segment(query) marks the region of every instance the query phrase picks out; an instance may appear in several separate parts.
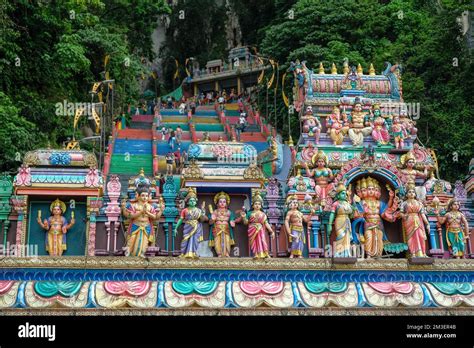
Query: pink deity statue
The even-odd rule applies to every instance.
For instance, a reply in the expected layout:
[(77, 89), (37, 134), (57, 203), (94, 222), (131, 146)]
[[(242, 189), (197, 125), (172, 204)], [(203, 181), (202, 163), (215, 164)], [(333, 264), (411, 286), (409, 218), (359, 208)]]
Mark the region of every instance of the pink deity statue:
[(341, 117), (340, 111), (339, 107), (335, 106), (331, 115), (327, 117), (326, 122), (327, 129), (327, 133), (332, 140), (334, 145), (341, 145), (343, 141), (344, 137), (348, 130), (348, 126), (344, 125), (344, 121)]
[(374, 105), (373, 116), (373, 121), (372, 138), (376, 141), (378, 145), (384, 145), (389, 143), (390, 137), (385, 120), (382, 116), (379, 105)]
[(308, 106), (304, 115), (301, 119), (303, 122), (303, 133), (307, 133), (309, 137), (314, 135), (315, 143), (319, 145), (319, 141), (321, 129), (321, 124), (318, 118), (318, 117), (313, 115), (313, 110), (311, 106)]

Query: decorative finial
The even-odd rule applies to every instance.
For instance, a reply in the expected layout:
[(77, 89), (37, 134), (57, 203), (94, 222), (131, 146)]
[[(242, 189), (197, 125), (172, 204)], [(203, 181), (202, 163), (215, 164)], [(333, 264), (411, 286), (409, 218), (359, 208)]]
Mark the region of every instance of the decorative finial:
[(291, 135), (290, 134), (288, 142), (288, 146), (294, 146), (294, 143)]
[(319, 66), (319, 70), (318, 73), (321, 74), (325, 74), (323, 63), (321, 62)]
[(375, 70), (373, 65), (371, 62), (369, 70), (369, 75), (374, 76), (375, 74)]
[(331, 73), (332, 74), (337, 74), (338, 72), (337, 73), (337, 68), (335, 64), (333, 63), (332, 62)]
[(348, 61), (346, 60), (345, 59), (343, 66), (343, 72), (346, 76), (348, 74), (350, 70), (349, 69)]
[(359, 75), (363, 75), (363, 70), (361, 64), (359, 63), (357, 67), (357, 74)]
[(144, 176), (145, 175), (144, 172), (144, 168), (142, 167), (139, 173), (140, 176)]

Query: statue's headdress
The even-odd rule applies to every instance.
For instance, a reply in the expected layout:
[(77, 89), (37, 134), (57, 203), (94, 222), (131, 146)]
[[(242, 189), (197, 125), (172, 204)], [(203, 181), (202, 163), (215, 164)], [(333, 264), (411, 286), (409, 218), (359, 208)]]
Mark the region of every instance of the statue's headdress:
[(197, 200), (197, 193), (196, 188), (192, 187), (191, 186), (188, 190), (188, 192), (186, 196), (185, 200), (188, 201), (192, 198), (196, 198)]
[(58, 198), (56, 200), (51, 203), (50, 208), (50, 212), (52, 212), (54, 207), (59, 206), (63, 214), (65, 213), (66, 209), (66, 204)]
[(403, 166), (404, 165), (410, 160), (414, 160), (416, 163), (416, 157), (413, 151), (410, 151), (404, 155), (401, 156), (400, 160)]
[(259, 191), (256, 191), (253, 196), (252, 199), (252, 204), (253, 204), (258, 201), (259, 202), (263, 204), (263, 197), (262, 199), (261, 195)]
[(346, 189), (345, 185), (341, 182), (337, 185), (336, 190), (336, 194), (338, 194), (343, 191), (346, 191)]
[(223, 198), (226, 199), (227, 204), (228, 206), (230, 202), (230, 198), (228, 194), (222, 191), (220, 192), (214, 196), (214, 202), (217, 206), (219, 200)]
[(328, 165), (328, 158), (326, 154), (321, 150), (320, 150), (314, 155), (313, 155), (312, 159), (313, 165), (316, 164), (319, 159), (323, 159), (325, 163), (325, 165)]

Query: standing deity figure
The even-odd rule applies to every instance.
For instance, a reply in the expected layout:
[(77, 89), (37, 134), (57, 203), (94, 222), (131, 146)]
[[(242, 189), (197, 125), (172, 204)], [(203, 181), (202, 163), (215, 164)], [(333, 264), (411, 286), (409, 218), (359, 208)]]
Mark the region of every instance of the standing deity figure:
[(406, 195), (406, 200), (400, 205), (400, 216), (402, 220), (403, 231), (410, 253), (412, 257), (427, 257), (426, 252), (426, 246), (427, 234), (429, 234), (429, 224), (423, 204), (416, 198), (415, 186), (411, 184), (408, 187)]
[(317, 154), (314, 155), (312, 159), (313, 165), (317, 166), (312, 170), (310, 170), (306, 161), (304, 164), (306, 171), (307, 176), (312, 177), (313, 175), (316, 184), (315, 188), (316, 194), (322, 203), (323, 206), (328, 194), (333, 188), (334, 184), (329, 182), (333, 180), (334, 176), (331, 169), (328, 166), (328, 158), (321, 149)]
[(446, 238), (447, 244), (454, 257), (458, 259), (464, 257), (466, 253), (466, 243), (470, 237), (468, 223), (464, 214), (460, 212), (460, 203), (455, 199), (451, 199), (448, 204), (447, 208), (447, 212), (442, 218), (439, 214), (438, 210), (435, 211), (439, 225), (446, 224)]
[(311, 106), (308, 106), (305, 113), (301, 119), (303, 122), (303, 132), (308, 134), (308, 136), (312, 136), (314, 135), (316, 145), (317, 144), (319, 144), (319, 141), (321, 129), (321, 125), (320, 121), (318, 117), (313, 115), (313, 110)]
[(395, 147), (397, 149), (403, 149), (404, 147), (404, 141), (405, 137), (403, 131), (403, 126), (398, 115), (393, 118), (392, 130), (394, 139)]
[(390, 137), (385, 119), (382, 116), (379, 104), (375, 104), (373, 107), (373, 124), (372, 137), (377, 143), (377, 145), (384, 145), (389, 143)]
[(252, 210), (246, 213), (244, 209), (242, 212), (240, 217), (235, 221), (238, 222), (242, 220), (245, 225), (248, 225), (248, 234), (249, 244), (255, 259), (270, 258), (268, 245), (265, 236), (265, 231), (269, 230), (271, 239), (275, 238), (275, 233), (272, 229), (271, 225), (268, 223), (267, 216), (261, 209), (262, 209), (263, 200), (258, 191), (252, 198)]
[(228, 209), (230, 202), (230, 196), (224, 192), (221, 192), (214, 196), (214, 202), (218, 208), (215, 211), (210, 204), (209, 209), (211, 216), (209, 221), (210, 229), (209, 247), (214, 247), (218, 257), (229, 257), (230, 255), (231, 246), (235, 244), (233, 230), (235, 226), (235, 220), (233, 212)]
[(400, 121), (403, 127), (404, 137), (404, 138), (408, 138), (411, 135), (416, 135), (418, 130), (415, 126), (415, 121), (409, 118), (408, 114), (406, 110), (402, 110), (400, 113)]
[(296, 195), (290, 195), (287, 199), (287, 205), (289, 209), (285, 217), (285, 228), (288, 235), (289, 241), (291, 243), (290, 252), (290, 258), (295, 258), (293, 257), (302, 258), (303, 256), (303, 252), (304, 246), (306, 242), (305, 233), (304, 229), (303, 222), (309, 223), (311, 216), (314, 213), (313, 209), (310, 216), (306, 216), (298, 209), (299, 207), (298, 199)]
[(356, 210), (354, 215), (355, 219), (352, 224), (352, 230), (359, 234), (359, 239), (364, 245), (364, 249), (368, 258), (373, 257), (381, 257), (384, 249), (384, 240), (387, 240), (384, 230), (382, 219), (393, 222), (396, 218), (396, 210), (398, 206), (394, 197), (395, 193), (387, 186), (389, 193), (389, 201), (386, 203), (380, 200), (381, 193), (381, 189), (377, 180), (370, 177), (361, 179), (357, 183), (356, 192), (360, 192), (361, 196), (354, 196)]
[(341, 117), (340, 111), (339, 107), (335, 106), (331, 115), (327, 117), (326, 121), (327, 133), (332, 140), (334, 145), (341, 145), (344, 139), (344, 135), (347, 133), (348, 127), (344, 125), (344, 121)]
[(350, 126), (348, 133), (353, 145), (356, 146), (361, 146), (364, 140), (364, 136), (370, 135), (372, 131), (372, 128), (366, 120), (365, 114), (362, 110), (362, 104), (356, 102), (351, 113)]
[(38, 224), (44, 229), (48, 231), (45, 243), (46, 250), (50, 256), (62, 256), (63, 252), (67, 249), (66, 238), (66, 234), (71, 227), (75, 224), (74, 211), (72, 211), (70, 224), (63, 215), (66, 211), (66, 207), (65, 203), (58, 199), (57, 199), (51, 203), (50, 208), (51, 216), (42, 222), (41, 219), (41, 212), (39, 209), (37, 220)]
[(148, 247), (154, 245), (156, 238), (153, 222), (161, 217), (164, 207), (160, 206), (155, 203), (149, 203), (151, 196), (148, 183), (139, 183), (136, 187), (136, 199), (132, 201), (122, 202), (122, 212), (124, 217), (131, 220), (128, 230), (126, 244), (127, 254), (131, 256), (144, 256)]
[(350, 218), (353, 216), (353, 209), (351, 205), (348, 201), (348, 193), (343, 183), (339, 183), (336, 189), (336, 193), (335, 202), (332, 204), (328, 227), (328, 235), (334, 232), (336, 238), (334, 244), (333, 253), (334, 257), (351, 257), (351, 252), (352, 230)]
[[(421, 178), (426, 179), (428, 176), (428, 168), (426, 165), (423, 172), (419, 171), (414, 168), (416, 164), (416, 159), (415, 155), (413, 151), (409, 151), (409, 152), (402, 156), (400, 160), (404, 168), (400, 171), (407, 177), (407, 185), (411, 184), (415, 185), (416, 178)], [(423, 200), (426, 194), (426, 189), (422, 186), (415, 188), (418, 199), (419, 198)]]
[(190, 188), (185, 200), (188, 206), (182, 210), (179, 218), (174, 229), (174, 236), (177, 236), (177, 231), (184, 220), (183, 237), (181, 244), (181, 253), (180, 257), (189, 258), (198, 258), (199, 256), (197, 252), (199, 246), (199, 242), (203, 241), (203, 230), (202, 221), (208, 221), (205, 210), (205, 202), (202, 203), (201, 209), (196, 207), (197, 203), (197, 194), (195, 188)]

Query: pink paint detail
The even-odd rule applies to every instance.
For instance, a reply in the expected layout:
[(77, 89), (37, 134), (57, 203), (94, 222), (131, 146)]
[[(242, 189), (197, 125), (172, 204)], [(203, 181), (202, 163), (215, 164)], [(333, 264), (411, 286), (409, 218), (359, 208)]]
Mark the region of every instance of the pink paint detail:
[(330, 93), (334, 93), (334, 81), (333, 79), (329, 79), (329, 91)]
[[(107, 184), (107, 193), (110, 200), (105, 209), (105, 213), (108, 219), (106, 223), (105, 222), (107, 233), (107, 251), (110, 251), (110, 242), (111, 238), (110, 233), (112, 232), (116, 237), (118, 231), (119, 223), (118, 223), (121, 211), (118, 201), (119, 197), (120, 197), (121, 185), (118, 175), (111, 175), (110, 179)], [(113, 226), (113, 230), (111, 231), (111, 226)], [(114, 238), (115, 244), (117, 238)], [(113, 250), (115, 250), (115, 245)], [(113, 221), (113, 225), (111, 224)]]
[(83, 154), (79, 153), (71, 153), (70, 156), (71, 156), (71, 160), (74, 161), (83, 161), (84, 157)]
[(94, 222), (90, 222), (89, 229), (89, 237), (88, 252), (88, 256), (94, 256), (95, 254), (95, 250), (96, 230), (96, 223)]
[(375, 290), (381, 293), (386, 294), (394, 294), (398, 293), (403, 294), (408, 294), (412, 292), (413, 290), (413, 284), (408, 282), (392, 283), (369, 282), (368, 285)]
[(86, 175), (85, 182), (85, 187), (95, 188), (96, 187), (98, 188), (100, 185), (100, 177), (97, 168), (93, 167), (92, 166), (89, 170), (88, 174)]
[(0, 281), (0, 295), (3, 295), (9, 291), (13, 286), (15, 282), (16, 281)]
[(147, 281), (127, 281), (123, 282), (104, 282), (104, 289), (110, 294), (118, 296), (122, 295), (137, 296), (142, 296), (146, 295), (149, 291), (151, 287), (151, 283)]
[(257, 295), (261, 294), (268, 295), (275, 295), (279, 293), (283, 290), (284, 286), (284, 282), (265, 282), (247, 281), (238, 283), (242, 291), (249, 295)]
[(16, 178), (15, 185), (18, 186), (31, 186), (31, 170), (28, 165), (25, 165), (23, 163), (19, 169), (19, 173)]

